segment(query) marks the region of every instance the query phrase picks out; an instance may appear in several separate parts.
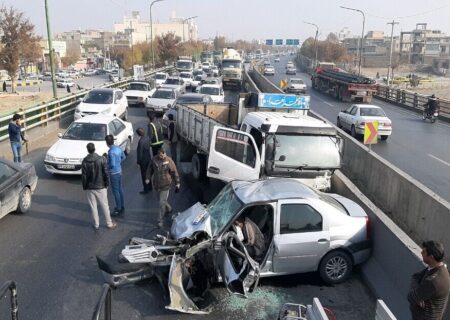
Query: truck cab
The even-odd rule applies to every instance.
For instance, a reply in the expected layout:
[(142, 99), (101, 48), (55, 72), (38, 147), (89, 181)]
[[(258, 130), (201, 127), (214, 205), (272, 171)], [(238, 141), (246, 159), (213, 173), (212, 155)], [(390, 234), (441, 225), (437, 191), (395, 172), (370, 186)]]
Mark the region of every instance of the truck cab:
[(340, 139), (335, 128), (323, 121), (302, 114), (279, 112), (252, 112), (247, 114), (242, 123), (239, 130), (216, 126), (213, 131), (207, 166), (207, 176), (225, 181), (230, 181), (238, 179), (254, 180), (266, 177), (292, 177), (318, 190), (329, 190), (331, 183), (331, 174), (341, 166), (340, 147)]

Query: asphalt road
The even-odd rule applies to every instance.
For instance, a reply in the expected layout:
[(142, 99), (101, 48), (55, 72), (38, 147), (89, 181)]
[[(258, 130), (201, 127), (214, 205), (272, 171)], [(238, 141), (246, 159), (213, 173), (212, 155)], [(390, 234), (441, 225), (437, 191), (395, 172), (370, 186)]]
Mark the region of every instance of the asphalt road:
[[(372, 146), (372, 150), (429, 188), (444, 199), (450, 202), (450, 123), (438, 121), (432, 125), (429, 121), (424, 122), (419, 114), (397, 106), (375, 99), (372, 103), (382, 107), (392, 122), (393, 132), (387, 141), (378, 141), (378, 144)], [(276, 70), (275, 76), (266, 77), (278, 86), (281, 80), (294, 77), (303, 79), (308, 86), (308, 93), (311, 97), (311, 109), (317, 112), (335, 124), (339, 112), (352, 104), (338, 101), (326, 94), (311, 89), (310, 75), (299, 73), (295, 76), (285, 74), (285, 64), (295, 57), (283, 56), (280, 62), (273, 62), (273, 58), (270, 59)]]
[[(126, 212), (123, 218), (117, 219), (118, 229), (111, 231), (105, 228), (104, 219), (100, 216), (101, 228), (97, 234), (91, 229), (92, 221), (79, 177), (52, 176), (46, 172), (42, 165), (47, 146), (26, 156), (26, 160), (35, 164), (39, 180), (31, 209), (26, 215), (11, 214), (0, 220), (0, 281), (15, 280), (18, 286), (19, 308), (20, 319), (26, 320), (57, 319), (74, 320), (91, 319), (93, 310), (100, 295), (103, 279), (94, 259), (97, 254), (116, 257), (131, 236), (145, 236), (155, 226), (158, 207), (155, 195), (140, 195), (141, 183), (134, 152), (126, 159), (123, 166)], [(375, 300), (356, 272), (350, 281), (338, 286), (324, 286), (316, 274), (289, 276), (262, 280), (258, 289), (247, 299), (237, 298), (228, 294), (221, 285), (212, 289), (212, 313), (206, 316), (197, 316), (180, 314), (164, 309), (167, 302), (157, 281), (150, 281), (117, 289), (112, 292), (113, 308), (113, 319), (275, 319), (283, 303), (290, 302), (307, 304), (312, 302), (313, 297), (319, 297), (324, 305), (335, 311), (339, 319), (357, 320), (374, 318)], [(176, 211), (184, 210), (199, 200), (210, 201), (223, 185), (215, 181), (200, 185), (188, 175), (184, 175), (182, 182), (182, 193), (171, 195), (170, 200)], [(132, 108), (128, 116), (135, 127), (146, 125), (145, 110)], [(0, 319), (8, 318), (9, 301), (2, 299), (0, 305)], [(114, 198), (109, 196), (111, 206)]]

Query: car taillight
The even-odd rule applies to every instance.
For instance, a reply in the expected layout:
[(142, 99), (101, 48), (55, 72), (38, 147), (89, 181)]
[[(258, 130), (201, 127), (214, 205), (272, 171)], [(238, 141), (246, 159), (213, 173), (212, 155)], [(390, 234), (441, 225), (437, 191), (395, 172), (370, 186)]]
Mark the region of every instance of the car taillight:
[(370, 218), (366, 216), (366, 239), (369, 240), (370, 240), (372, 235), (371, 234), (371, 224), (369, 219)]
[(364, 122), (359, 122), (358, 125), (361, 126), (365, 126), (365, 122), (363, 121)]

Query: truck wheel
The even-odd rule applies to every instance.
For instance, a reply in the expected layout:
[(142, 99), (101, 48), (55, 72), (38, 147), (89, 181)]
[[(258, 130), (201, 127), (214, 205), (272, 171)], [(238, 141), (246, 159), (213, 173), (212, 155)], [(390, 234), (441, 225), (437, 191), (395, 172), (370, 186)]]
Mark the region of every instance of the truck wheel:
[(319, 269), (320, 276), (325, 283), (330, 284), (336, 284), (341, 283), (345, 281), (350, 277), (352, 270), (353, 265), (352, 261), (350, 257), (346, 252), (342, 251), (332, 251), (325, 256), (322, 260), (320, 264)]
[(193, 177), (197, 180), (202, 181), (206, 179), (206, 157), (203, 155), (197, 153), (193, 155), (192, 160), (192, 173)]

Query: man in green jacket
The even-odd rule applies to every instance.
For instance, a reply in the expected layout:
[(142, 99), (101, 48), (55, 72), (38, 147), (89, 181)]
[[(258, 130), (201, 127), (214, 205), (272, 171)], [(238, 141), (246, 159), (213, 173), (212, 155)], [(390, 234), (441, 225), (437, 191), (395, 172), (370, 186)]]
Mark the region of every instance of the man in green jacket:
[(172, 212), (172, 208), (168, 202), (169, 193), (172, 182), (175, 181), (175, 187), (176, 185), (175, 193), (179, 192), (180, 186), (180, 179), (175, 164), (171, 158), (166, 155), (164, 148), (160, 148), (157, 155), (153, 159), (148, 168), (146, 181), (147, 183), (151, 182), (154, 190), (158, 192), (159, 206), (159, 211), (158, 226), (162, 228), (164, 215)]
[(444, 248), (441, 243), (434, 241), (427, 241), (422, 243), (422, 255), (423, 261), (428, 267), (412, 276), (411, 286), (408, 295), (408, 299), (413, 320), (442, 320), (447, 305), (450, 287), (450, 279), (447, 267), (443, 262), (444, 254)]

